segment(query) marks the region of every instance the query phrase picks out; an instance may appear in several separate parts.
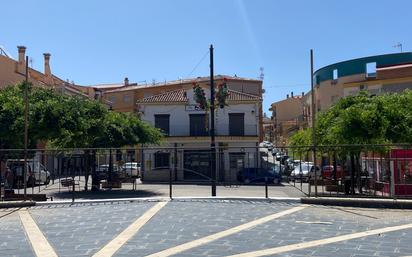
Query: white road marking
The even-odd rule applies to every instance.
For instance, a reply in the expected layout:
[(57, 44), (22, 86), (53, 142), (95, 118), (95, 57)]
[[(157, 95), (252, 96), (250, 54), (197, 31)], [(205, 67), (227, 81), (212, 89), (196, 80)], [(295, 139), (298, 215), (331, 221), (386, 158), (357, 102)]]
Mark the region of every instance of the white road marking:
[(295, 207), (278, 213), (272, 214), (268, 216), (243, 224), (208, 236), (186, 243), (146, 256), (147, 257), (164, 257), (174, 255), (201, 245), (206, 244), (219, 239), (242, 231), (270, 221), (281, 217), (301, 210), (307, 207), (305, 204), (301, 206)]
[(331, 225), (334, 223), (330, 222), (316, 221), (295, 221), (296, 223), (309, 224), (316, 224), (327, 225)]
[(37, 257), (56, 257), (58, 256), (44, 235), (35, 222), (30, 214), (27, 210), (18, 211), (21, 222), (32, 247)]
[(112, 256), (129, 240), (161, 209), (168, 203), (166, 202), (160, 202), (146, 212), (123, 231), (111, 241), (107, 244), (99, 251), (92, 257), (108, 257)]
[(228, 257), (256, 257), (265, 256), (283, 253), (308, 248), (339, 242), (349, 240), (385, 233), (412, 228), (412, 223), (408, 224), (377, 229), (361, 232), (350, 234), (333, 237), (324, 239), (300, 243), (278, 247), (262, 250), (238, 254), (227, 256)]

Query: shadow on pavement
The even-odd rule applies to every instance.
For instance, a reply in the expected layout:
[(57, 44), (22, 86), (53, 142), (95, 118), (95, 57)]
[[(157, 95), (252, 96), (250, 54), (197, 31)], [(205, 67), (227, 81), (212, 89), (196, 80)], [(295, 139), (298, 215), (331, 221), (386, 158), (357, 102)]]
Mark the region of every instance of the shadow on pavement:
[[(126, 198), (132, 198), (147, 197), (162, 196), (162, 194), (155, 192), (147, 190), (119, 190), (111, 189), (113, 190), (108, 190), (92, 191), (75, 191), (75, 199), (105, 199)], [(56, 199), (72, 199), (73, 193), (68, 191), (63, 192), (58, 192), (49, 194), (48, 197), (52, 197)]]

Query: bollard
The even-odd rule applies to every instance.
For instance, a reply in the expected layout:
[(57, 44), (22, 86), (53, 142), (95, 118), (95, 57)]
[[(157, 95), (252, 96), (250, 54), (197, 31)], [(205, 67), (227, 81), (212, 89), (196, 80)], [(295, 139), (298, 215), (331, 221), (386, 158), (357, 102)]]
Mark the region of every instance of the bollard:
[(72, 189), (72, 203), (76, 202), (75, 201), (75, 181), (73, 176)]
[(169, 197), (172, 201), (172, 196), (173, 198), (172, 193), (172, 171), (173, 170), (169, 169)]
[(266, 176), (265, 179), (265, 198), (268, 198), (268, 180)]

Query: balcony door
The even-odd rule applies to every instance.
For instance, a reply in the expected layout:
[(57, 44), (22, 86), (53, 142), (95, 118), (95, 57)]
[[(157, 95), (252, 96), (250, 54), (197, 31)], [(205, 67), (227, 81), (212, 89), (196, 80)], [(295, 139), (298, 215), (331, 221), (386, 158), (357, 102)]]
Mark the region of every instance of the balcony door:
[(155, 127), (161, 129), (162, 132), (166, 135), (170, 135), (170, 115), (168, 114), (156, 114), (155, 116), (154, 114), (155, 120)]
[(190, 114), (190, 136), (208, 136), (208, 130), (206, 127), (206, 115), (204, 114)]
[(244, 113), (230, 113), (229, 116), (229, 135), (232, 136), (244, 136)]

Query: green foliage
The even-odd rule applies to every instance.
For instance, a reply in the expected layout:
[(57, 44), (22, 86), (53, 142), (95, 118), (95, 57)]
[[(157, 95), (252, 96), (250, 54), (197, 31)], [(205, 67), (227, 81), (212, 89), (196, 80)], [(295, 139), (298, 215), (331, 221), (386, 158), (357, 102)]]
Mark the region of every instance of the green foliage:
[(289, 146), (291, 147), (290, 151), (291, 151), (290, 155), (296, 156), (298, 159), (298, 156), (305, 156), (306, 154), (310, 149), (309, 145), (312, 145), (312, 131), (309, 127), (308, 129), (300, 130), (294, 134), (289, 138)]
[[(342, 99), (328, 110), (318, 114), (316, 126), (318, 145), (364, 144), (408, 143), (412, 143), (412, 91), (407, 90), (406, 92), (395, 94), (387, 94), (379, 96), (369, 96), (365, 91), (356, 96), (350, 96)], [(297, 145), (303, 142), (303, 131), (290, 139), (291, 145)]]
[[(160, 131), (143, 122), (133, 115), (108, 111), (106, 107), (97, 101), (57, 94), (54, 90), (30, 87), (29, 98), (29, 147), (34, 148), (39, 140), (48, 141), (53, 147), (76, 148), (119, 147), (141, 143), (160, 143), (162, 136)], [(14, 86), (10, 86), (0, 91), (0, 149), (17, 148), (23, 148), (24, 128), (24, 83)]]

